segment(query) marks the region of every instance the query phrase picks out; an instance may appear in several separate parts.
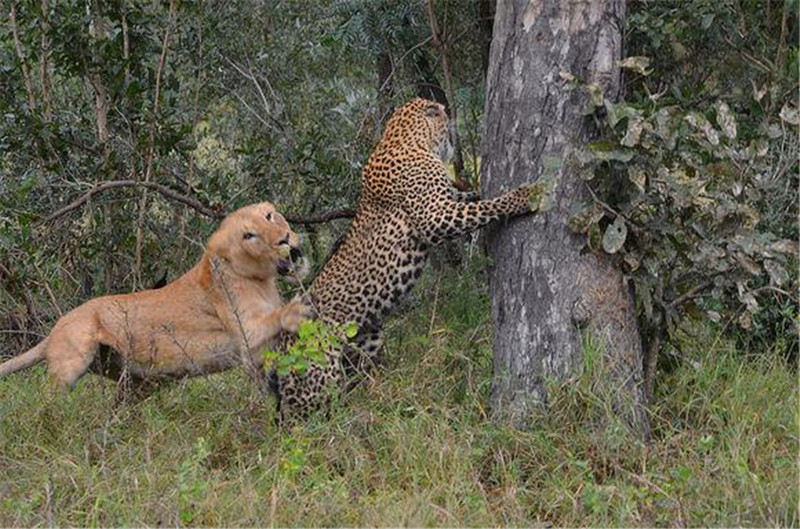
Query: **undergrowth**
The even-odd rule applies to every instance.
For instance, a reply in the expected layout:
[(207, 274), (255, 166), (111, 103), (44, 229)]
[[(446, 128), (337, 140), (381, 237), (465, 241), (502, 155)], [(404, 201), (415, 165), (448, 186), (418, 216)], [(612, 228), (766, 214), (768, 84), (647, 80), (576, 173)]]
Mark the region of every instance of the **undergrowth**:
[[(276, 430), (271, 402), (265, 404), (239, 371), (169, 385), (147, 400), (114, 408), (114, 385), (87, 375), (69, 395), (50, 388), (42, 367), (0, 380), (0, 526), (144, 526), (167, 525), (232, 526), (612, 526), (798, 526), (798, 392), (796, 372), (773, 354), (749, 359), (703, 328), (685, 342), (679, 366), (660, 379), (650, 417), (654, 438), (646, 445), (615, 419), (603, 397), (601, 366), (590, 360), (584, 373), (569, 382), (551, 384), (548, 413), (534, 418), (530, 431), (520, 432), (490, 424), (486, 408), (491, 372), (490, 322), (485, 280), (475, 272), (429, 273), (401, 314), (390, 321), (385, 367), (346, 396), (328, 417), (317, 417), (287, 433)], [(587, 360), (599, 358), (588, 340)]]

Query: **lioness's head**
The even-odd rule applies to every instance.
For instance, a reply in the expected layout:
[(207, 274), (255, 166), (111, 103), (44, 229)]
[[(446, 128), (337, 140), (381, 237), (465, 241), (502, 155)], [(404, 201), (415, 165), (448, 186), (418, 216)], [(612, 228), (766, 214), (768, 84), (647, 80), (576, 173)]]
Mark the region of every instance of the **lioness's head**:
[(276, 274), (285, 275), (294, 269), (301, 256), (298, 237), (290, 228), (284, 217), (274, 207), (269, 201), (244, 207), (228, 215), (222, 222), (219, 228), (210, 238), (207, 248), (208, 252), (225, 263), (239, 276), (255, 278), (270, 278)]

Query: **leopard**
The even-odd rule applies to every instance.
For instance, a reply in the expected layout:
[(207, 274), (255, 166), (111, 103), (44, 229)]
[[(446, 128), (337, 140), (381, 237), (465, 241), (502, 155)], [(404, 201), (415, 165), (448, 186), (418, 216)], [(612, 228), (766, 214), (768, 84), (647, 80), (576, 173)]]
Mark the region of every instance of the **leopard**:
[(386, 124), (383, 134), (363, 170), (360, 194), (354, 218), (349, 228), (309, 287), (307, 294), (317, 318), (330, 325), (357, 324), (359, 330), (347, 347), (329, 353), (327, 366), (313, 365), (303, 373), (294, 372), (281, 376), (271, 373), (272, 388), (278, 397), (278, 422), (292, 423), (329, 404), (331, 396), (344, 385), (350, 374), (379, 363), (383, 340), (383, 323), (420, 279), (432, 246), (446, 240), (460, 237), (499, 219), (527, 214), (536, 211), (531, 199), (534, 185), (526, 184), (495, 198), (481, 200), (477, 192), (456, 190), (444, 166), (453, 156), (450, 127), (446, 109), (441, 103), (418, 97), (397, 108)]

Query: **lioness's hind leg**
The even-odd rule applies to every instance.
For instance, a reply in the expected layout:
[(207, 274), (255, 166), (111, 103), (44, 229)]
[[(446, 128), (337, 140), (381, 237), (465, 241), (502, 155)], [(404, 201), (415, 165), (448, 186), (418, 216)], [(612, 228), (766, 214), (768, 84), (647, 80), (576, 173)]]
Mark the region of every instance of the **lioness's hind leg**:
[(48, 345), (46, 356), (49, 372), (53, 381), (62, 389), (72, 389), (80, 377), (87, 371), (97, 352), (98, 346), (93, 330), (89, 324), (76, 324), (52, 333)]

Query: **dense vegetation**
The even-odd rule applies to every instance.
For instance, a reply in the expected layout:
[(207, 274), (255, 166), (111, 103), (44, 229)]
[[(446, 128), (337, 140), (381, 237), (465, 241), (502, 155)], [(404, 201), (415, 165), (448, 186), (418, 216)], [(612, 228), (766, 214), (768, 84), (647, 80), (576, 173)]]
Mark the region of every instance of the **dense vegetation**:
[[(271, 411), (238, 372), (174, 385), (142, 403), (113, 408), (113, 385), (88, 377), (67, 397), (50, 390), (42, 369), (0, 381), (0, 525), (244, 525), (533, 525), (798, 525), (797, 449), (798, 133), (798, 1), (687, 0), (631, 2), (627, 21), (624, 101), (613, 104), (579, 78), (573, 88), (593, 92), (595, 104), (585, 110), (605, 135), (574, 166), (585, 173), (595, 201), (575, 206), (574, 231), (586, 234), (589, 249), (616, 253), (635, 288), (651, 374), (653, 440), (644, 445), (607, 410), (601, 357), (587, 335), (584, 373), (555, 388), (548, 411), (525, 433), (489, 424), (485, 409), (491, 366), (488, 305), (480, 243), (462, 241), (436, 257), (417, 293), (391, 323), (387, 366), (336, 406), (330, 418), (318, 418), (289, 433), (275, 429)], [(3, 4), (0, 38), (0, 356), (19, 352), (42, 338), (59, 314), (95, 295), (145, 288), (165, 274), (172, 279), (194, 262), (220, 214), (255, 200), (272, 199), (285, 212), (305, 218), (354, 205), (360, 172), (391, 108), (418, 94), (445, 100), (457, 111), (461, 156), (453, 171), (461, 182), (475, 184), (478, 175), (490, 1), (426, 2), (408, 0), (313, 2), (165, 2), (24, 0)], [(348, 220), (307, 226), (307, 252), (318, 267)], [(431, 35), (431, 4), (439, 34)]]

